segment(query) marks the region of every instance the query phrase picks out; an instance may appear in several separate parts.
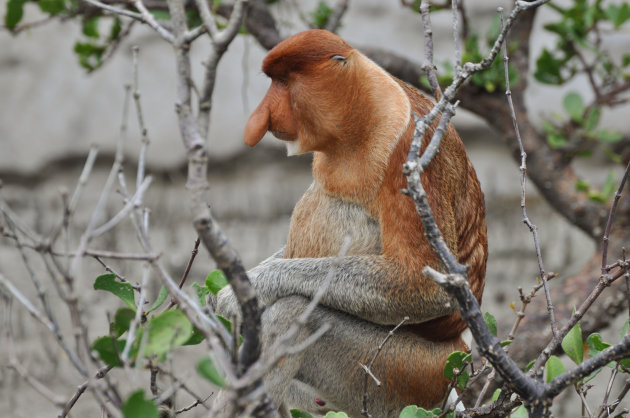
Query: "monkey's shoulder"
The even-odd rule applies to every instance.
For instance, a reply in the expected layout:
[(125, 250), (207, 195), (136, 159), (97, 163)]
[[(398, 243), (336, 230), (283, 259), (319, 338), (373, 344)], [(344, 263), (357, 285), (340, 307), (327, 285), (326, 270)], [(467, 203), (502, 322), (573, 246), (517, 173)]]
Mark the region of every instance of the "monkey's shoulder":
[(293, 212), (285, 257), (297, 258), (306, 257), (324, 257), (338, 255), (346, 236), (350, 234), (351, 242), (347, 255), (382, 254), (381, 231), (379, 223), (364, 207), (353, 202), (330, 195), (319, 185), (313, 183), (298, 202)]

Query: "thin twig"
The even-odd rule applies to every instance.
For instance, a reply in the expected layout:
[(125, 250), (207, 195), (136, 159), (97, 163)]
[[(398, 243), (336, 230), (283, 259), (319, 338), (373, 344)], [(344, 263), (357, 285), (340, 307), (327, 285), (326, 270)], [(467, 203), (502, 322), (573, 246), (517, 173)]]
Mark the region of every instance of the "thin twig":
[(31, 375), (25, 367), (20, 362), (17, 356), (14, 344), (11, 321), (11, 316), (12, 308), (11, 299), (7, 297), (5, 300), (5, 324), (5, 328), (7, 340), (7, 350), (9, 358), (9, 367), (13, 368), (34, 390), (56, 406), (62, 406), (64, 401), (62, 396), (51, 391), (50, 388)]
[(432, 95), (437, 99), (441, 99), (441, 89), (438, 82), (436, 70), (433, 60), (433, 35), (429, 11), (430, 7), (429, 0), (422, 0), (419, 11), (420, 11), (424, 28), (425, 48), (425, 63), (422, 67), (426, 74), (431, 88)]
[[(178, 285), (179, 289), (182, 289), (186, 281), (190, 271), (195, 258), (198, 253), (200, 243), (200, 239), (198, 236), (195, 241), (193, 250), (192, 251), (184, 273)], [(169, 305), (167, 309), (169, 309), (176, 305), (174, 299)]]
[(146, 9), (140, 0), (134, 1), (134, 6), (141, 12), (138, 13), (108, 5), (98, 0), (82, 0), (87, 3), (113, 15), (125, 16), (140, 22), (146, 24), (155, 30), (163, 39), (172, 44), (175, 43), (175, 38), (167, 29), (160, 25), (150, 12)]
[[(461, 71), (462, 60), (461, 45), (461, 35), (459, 32), (459, 20), (458, 18), (459, 14), (459, 10), (458, 5), (462, 0), (451, 0), (452, 12), (452, 19), (453, 33), (455, 49), (455, 72)], [(462, 16), (462, 19), (465, 19), (465, 16)]]
[(610, 209), (607, 222), (602, 240), (602, 274), (606, 274), (608, 251), (609, 236), (612, 226), (613, 219), (615, 214), (617, 205), (620, 199), (626, 182), (630, 173), (630, 161), (629, 161), (619, 186), (615, 194), (613, 202)]
[(584, 390), (583, 391), (583, 387), (580, 387), (576, 385), (575, 388), (580, 398), (583, 408), (583, 412), (585, 409), (587, 413), (589, 418), (593, 418), (593, 415), (587, 403)]
[(349, 0), (338, 0), (337, 4), (330, 15), (326, 24), (325, 29), (334, 33), (336, 33), (340, 26), (342, 19), (348, 8)]
[[(523, 221), (526, 224), (533, 236), (534, 244), (537, 257), (540, 276), (543, 284), (547, 303), (547, 308), (549, 316), (552, 333), (555, 337), (558, 333), (555, 317), (554, 309), (547, 283), (547, 276), (543, 264), (537, 230), (536, 226), (532, 223), (528, 217), (526, 207), (526, 193), (525, 189), (527, 174), (527, 167), (526, 163), (527, 155), (524, 149), (512, 99), (512, 95), (509, 80), (508, 36), (506, 32), (504, 39), (503, 49), (504, 55), (504, 76), (506, 87), (506, 99), (507, 97), (516, 138), (519, 145), (521, 157), (520, 173), (521, 195), (521, 206)], [(499, 7), (497, 10), (500, 16), (502, 33), (505, 26), (503, 12), (503, 8)]]
[[(58, 416), (58, 418), (65, 418), (76, 403), (80, 397), (85, 391), (88, 388), (89, 380), (81, 384), (77, 389), (74, 395), (65, 404), (63, 409)], [(105, 366), (98, 370), (94, 377), (96, 379), (101, 379), (114, 367), (110, 366)]]
[[(145, 178), (145, 172), (144, 168), (146, 163), (146, 156), (150, 142), (148, 135), (148, 131), (145, 124), (140, 100), (141, 96), (140, 93), (138, 75), (138, 63), (139, 47), (135, 45), (132, 49), (133, 57), (133, 97), (135, 105), (137, 118), (141, 134), (141, 147), (139, 155), (139, 160), (137, 168), (136, 189), (140, 189), (141, 186)], [(137, 207), (142, 205), (142, 195), (136, 203)], [(140, 0), (136, 0), (135, 3), (142, 4)]]
[(371, 370), (378, 356), (387, 342), (404, 323), (410, 319), (406, 315), (393, 329), (389, 331), (387, 335), (379, 345), (376, 350), (374, 354), (370, 360), (367, 365), (362, 365), (365, 372), (363, 387), (362, 415), (366, 417), (373, 417), (368, 411), (367, 403), (368, 399), (368, 377), (372, 377), (373, 380), (376, 384), (376, 386), (380, 387), (381, 383), (373, 374)]

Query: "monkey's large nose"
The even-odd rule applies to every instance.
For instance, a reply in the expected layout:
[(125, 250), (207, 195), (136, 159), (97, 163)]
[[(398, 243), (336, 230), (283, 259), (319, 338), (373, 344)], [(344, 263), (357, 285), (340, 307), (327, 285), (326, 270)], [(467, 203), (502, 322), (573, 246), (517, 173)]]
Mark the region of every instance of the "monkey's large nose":
[(249, 118), (245, 126), (244, 135), (244, 140), (245, 144), (251, 147), (255, 146), (262, 138), (268, 130), (269, 120), (269, 110), (265, 103), (263, 102), (256, 108)]

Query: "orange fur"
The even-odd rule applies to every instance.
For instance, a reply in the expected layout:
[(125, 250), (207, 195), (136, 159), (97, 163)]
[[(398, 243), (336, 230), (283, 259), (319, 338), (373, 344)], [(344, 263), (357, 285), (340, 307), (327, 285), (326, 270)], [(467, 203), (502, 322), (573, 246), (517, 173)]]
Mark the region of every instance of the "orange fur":
[[(431, 102), (415, 89), (394, 78), (334, 34), (325, 31), (313, 30), (295, 35), (281, 43), (268, 54), (263, 63), (263, 70), (272, 80), (271, 86), (245, 127), (245, 142), (251, 146), (257, 144), (267, 130), (286, 141), (297, 141), (299, 152), (314, 152), (313, 167), (314, 183), (294, 209), (285, 258), (315, 258), (337, 256), (345, 233), (351, 233), (354, 240), (348, 255), (381, 255), (374, 268), (385, 266), (388, 272), (386, 298), (394, 303), (412, 305), (420, 294), (424, 300), (441, 300), (444, 291), (421, 273), (424, 266), (442, 267), (424, 234), (424, 229), (411, 199), (400, 193), (408, 184), (402, 170), (412, 139), (414, 127), (412, 112), (422, 116), (431, 109)], [(487, 247), (483, 194), (462, 142), (453, 127), (449, 125), (437, 155), (421, 177), (436, 220), (449, 247), (463, 264), (470, 265), (469, 282), (477, 299), (481, 300), (484, 282)], [(401, 402), (432, 406), (443, 397), (447, 384), (442, 375), (444, 362), (451, 351), (465, 347), (459, 336), (466, 326), (458, 312), (445, 308), (441, 317), (415, 318), (400, 331), (404, 338), (417, 338), (425, 353), (397, 351), (395, 343), (382, 354), (375, 367), (384, 381), (386, 393)], [(424, 151), (436, 125), (426, 133), (422, 146)], [(356, 360), (368, 361), (359, 353)], [(356, 382), (353, 374), (345, 377)], [(408, 358), (411, 353), (422, 358)]]

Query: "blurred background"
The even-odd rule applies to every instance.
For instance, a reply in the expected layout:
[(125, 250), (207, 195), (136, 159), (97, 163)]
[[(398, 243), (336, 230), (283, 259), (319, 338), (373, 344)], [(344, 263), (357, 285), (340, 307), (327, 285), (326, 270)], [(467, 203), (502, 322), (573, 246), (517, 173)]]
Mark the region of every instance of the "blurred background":
[[(112, 58), (92, 74), (80, 67), (72, 45), (82, 37), (79, 23), (72, 21), (64, 23), (55, 22), (24, 31), (15, 37), (0, 29), (0, 192), (14, 211), (37, 232), (46, 233), (61, 217), (61, 191), (74, 189), (90, 146), (97, 145), (99, 152), (96, 167), (87, 184), (74, 219), (78, 233), (87, 223), (113, 159), (121, 122), (125, 85), (132, 81), (131, 45), (139, 45), (139, 87), (150, 144), (146, 171), (155, 178), (144, 200), (151, 209), (151, 231), (154, 249), (162, 254), (162, 260), (176, 278), (185, 270), (195, 238), (186, 201), (186, 154), (180, 139), (175, 112), (175, 67), (171, 47), (148, 30), (137, 25)], [(248, 268), (270, 255), (285, 242), (292, 207), (311, 182), (310, 156), (286, 158), (283, 144), (269, 135), (252, 150), (240, 140), (245, 122), (270, 83), (259, 67), (266, 52), (251, 36), (239, 34), (220, 63), (208, 137), (210, 194), (213, 213)], [(460, 109), (453, 121), (465, 143), (485, 192), (490, 250), (483, 308), (511, 325), (514, 315), (508, 303), (518, 300), (517, 285), (528, 291), (536, 282), (538, 270), (531, 234), (521, 220), (519, 169), (504, 145), (481, 119)], [(390, 50), (421, 63), (424, 44), (420, 16), (403, 7), (399, 1), (363, 0), (351, 2), (338, 34), (355, 47), (375, 46)], [(545, 267), (566, 277), (578, 271), (596, 248), (591, 240), (548, 206), (532, 185), (527, 188), (527, 206), (530, 218), (538, 227)], [(12, 317), (16, 349), (25, 367), (68, 397), (80, 381), (75, 373), (58, 365), (59, 351), (46, 331), (14, 303)], [(56, 411), (7, 366), (5, 342), (0, 343), (0, 415), (12, 417), (49, 417)], [(585, 77), (578, 77), (563, 88), (539, 84), (530, 76), (527, 100), (531, 117), (541, 126), (548, 116), (560, 111), (565, 92), (585, 87)], [(89, 304), (84, 311), (93, 325), (89, 332), (94, 336), (107, 333), (105, 317), (116, 305), (116, 301), (92, 290), (92, 278), (103, 271), (97, 262), (85, 259), (82, 267), (86, 281), (78, 284)], [(0, 272), (18, 285), (26, 295), (35, 294), (13, 244), (0, 238)], [(433, 13), (436, 62), (452, 59), (453, 50), (450, 13)], [(499, 5), (509, 9), (511, 2), (479, 0), (469, 3), (468, 12), (475, 31), (486, 33)], [(115, 251), (140, 251), (132, 227), (121, 227), (95, 243), (93, 247)], [(137, 122), (132, 113), (125, 149), (124, 171), (133, 183), (141, 141)], [(305, 29), (291, 2), (280, 2), (272, 7), (284, 37)], [(579, 172), (594, 185), (602, 185), (613, 167), (606, 159), (595, 156), (578, 164)], [(630, 136), (627, 105), (603, 114), (603, 125)], [(531, 55), (534, 59), (543, 46), (554, 43), (542, 28), (552, 12), (543, 9), (536, 20)], [(215, 267), (203, 248), (194, 264), (189, 281), (201, 281)], [(612, 51), (628, 51), (629, 31), (613, 33), (606, 41)], [(204, 41), (193, 45), (195, 77), (203, 72)], [(122, 206), (122, 197), (114, 194), (107, 208), (111, 216)], [(569, 401), (557, 406), (557, 416), (574, 416)], [(74, 416), (95, 416), (91, 406), (78, 404)], [(304, 11), (313, 9), (317, 2), (299, 2)], [(138, 272), (121, 265), (121, 272), (132, 277)], [(28, 18), (37, 19), (37, 10), (25, 9)], [(5, 9), (6, 0), (0, 0), (0, 11)]]

